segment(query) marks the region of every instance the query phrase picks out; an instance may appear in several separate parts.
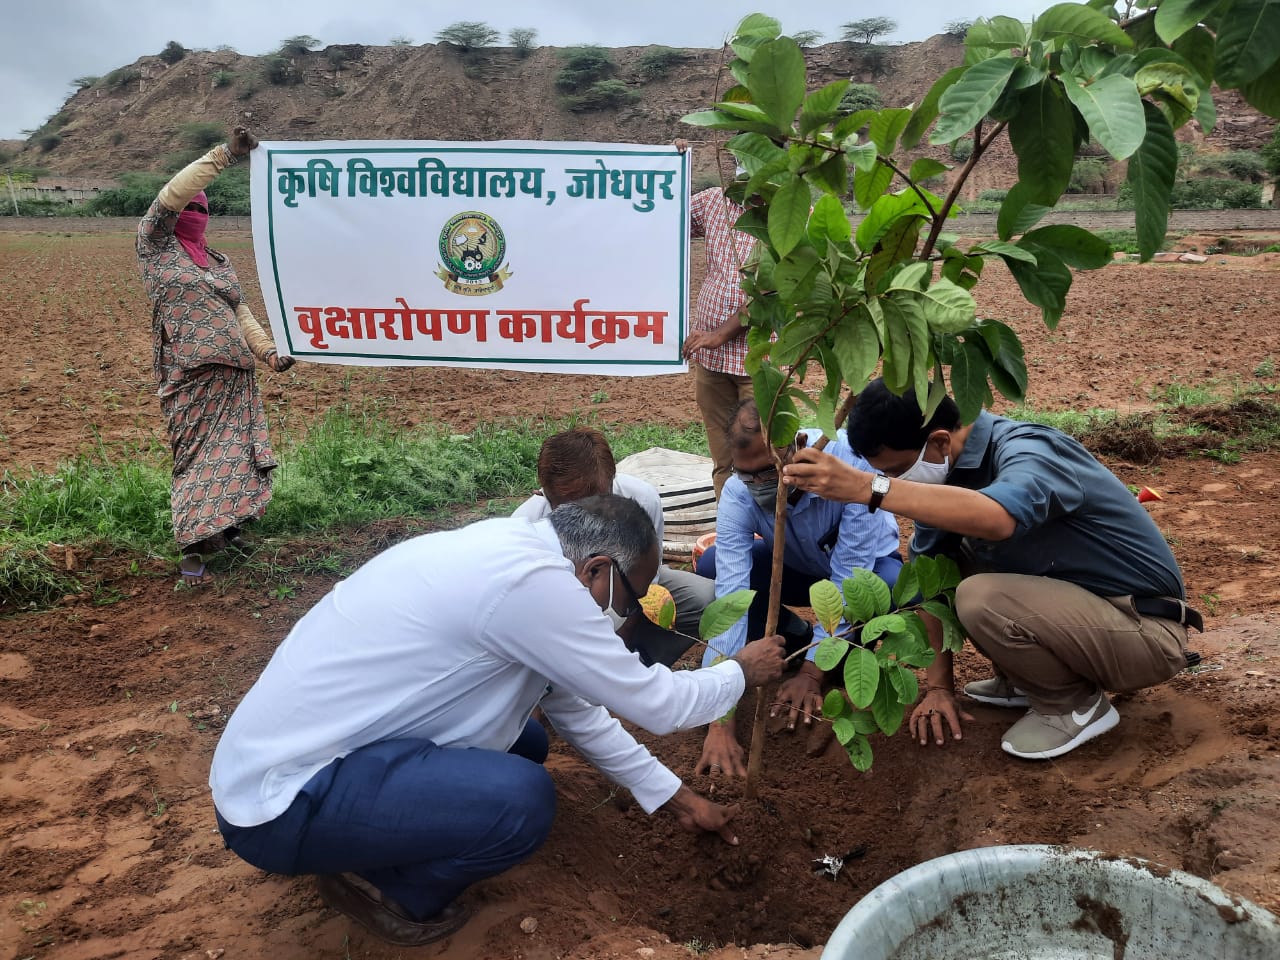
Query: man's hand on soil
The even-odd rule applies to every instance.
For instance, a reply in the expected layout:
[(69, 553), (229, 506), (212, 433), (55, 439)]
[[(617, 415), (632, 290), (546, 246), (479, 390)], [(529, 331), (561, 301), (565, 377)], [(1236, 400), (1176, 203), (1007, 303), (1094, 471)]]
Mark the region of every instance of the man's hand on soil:
[(695, 775), (709, 774), (714, 777), (723, 774), (739, 778), (746, 777), (745, 752), (736, 739), (736, 722), (731, 718), (727, 720), (713, 722), (709, 727), (700, 758), (695, 765), (694, 771)]
[(703, 797), (682, 785), (677, 792), (664, 806), (674, 813), (681, 827), (688, 831), (696, 833), (705, 831), (718, 833), (728, 844), (737, 845), (739, 841), (735, 833), (727, 824), (740, 812), (740, 805), (736, 804), (726, 806), (715, 803)]
[(782, 674), (785, 649), (785, 640), (779, 635), (773, 635), (748, 643), (732, 658), (738, 662), (743, 672), (747, 687), (758, 687), (779, 678)]
[(806, 661), (795, 676), (784, 682), (778, 689), (778, 702), (773, 705), (769, 716), (777, 717), (781, 709), (789, 708), (787, 730), (794, 730), (798, 718), (802, 716), (804, 725), (811, 726), (814, 717), (821, 717), (822, 699), (821, 689), (822, 673), (813, 663)]
[(973, 723), (974, 717), (960, 708), (954, 693), (943, 689), (932, 688), (927, 691), (925, 696), (912, 711), (908, 724), (911, 734), (922, 745), (926, 745), (931, 734), (937, 746), (945, 743), (944, 728), (949, 729), (955, 741), (962, 739), (961, 720)]

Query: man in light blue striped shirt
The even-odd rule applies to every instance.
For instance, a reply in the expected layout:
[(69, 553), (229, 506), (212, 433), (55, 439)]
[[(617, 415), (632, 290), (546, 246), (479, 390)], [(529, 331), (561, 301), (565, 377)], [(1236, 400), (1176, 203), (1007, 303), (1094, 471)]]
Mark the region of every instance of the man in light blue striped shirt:
[[(721, 655), (732, 656), (750, 638), (764, 634), (773, 548), (775, 500), (779, 479), (753, 397), (745, 399), (732, 410), (728, 428), (734, 469), (725, 485), (718, 506), (715, 544), (698, 560), (698, 573), (715, 579), (717, 597), (750, 587), (758, 592), (750, 610), (732, 629), (712, 641), (704, 655), (704, 667)], [(899, 529), (893, 513), (871, 510), (864, 504), (840, 503), (794, 489), (788, 497), (785, 534), (782, 603), (808, 607), (810, 585), (826, 578), (839, 587), (856, 567), (873, 571), (892, 588), (902, 566)], [(745, 775), (744, 751), (737, 740), (734, 717), (711, 724), (695, 773)], [(817, 648), (809, 650), (799, 671), (779, 687), (778, 702), (791, 707), (790, 726), (802, 715), (806, 724), (820, 714), (822, 673), (813, 661)], [(821, 626), (813, 626), (783, 607), (776, 632), (786, 637), (789, 653), (827, 636)], [(872, 469), (849, 445), (842, 430), (826, 452), (861, 470)], [(804, 446), (821, 436), (821, 430), (808, 429), (798, 432), (795, 447)]]

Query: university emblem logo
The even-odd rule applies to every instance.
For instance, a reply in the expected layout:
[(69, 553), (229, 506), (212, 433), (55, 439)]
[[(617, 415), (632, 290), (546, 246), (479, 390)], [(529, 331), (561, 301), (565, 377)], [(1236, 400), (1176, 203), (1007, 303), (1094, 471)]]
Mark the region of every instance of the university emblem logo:
[(502, 289), (504, 281), (510, 278), (511, 273), (503, 262), (506, 251), (505, 237), (499, 224), (486, 214), (476, 211), (465, 211), (455, 215), (446, 222), (439, 235), (438, 247), (441, 264), (435, 275), (441, 279), (448, 291), (465, 296), (484, 296)]

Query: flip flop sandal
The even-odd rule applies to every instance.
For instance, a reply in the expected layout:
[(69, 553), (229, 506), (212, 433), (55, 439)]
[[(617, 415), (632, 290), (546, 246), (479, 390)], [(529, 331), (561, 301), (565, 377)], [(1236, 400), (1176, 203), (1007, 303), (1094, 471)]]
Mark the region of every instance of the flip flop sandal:
[(194, 586), (206, 581), (206, 566), (200, 554), (193, 553), (183, 555), (179, 567), (182, 580), (189, 585)]

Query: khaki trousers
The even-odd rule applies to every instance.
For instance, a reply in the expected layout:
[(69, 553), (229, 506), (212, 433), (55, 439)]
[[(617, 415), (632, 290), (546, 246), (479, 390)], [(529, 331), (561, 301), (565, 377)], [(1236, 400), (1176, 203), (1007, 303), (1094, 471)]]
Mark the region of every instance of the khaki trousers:
[(710, 454), (713, 461), (713, 481), (716, 499), (719, 499), (722, 488), (732, 471), (732, 458), (728, 435), (728, 415), (740, 400), (755, 395), (750, 377), (708, 370), (694, 364), (695, 384), (695, 398), (705, 426)]
[(1061, 714), (1084, 705), (1097, 690), (1130, 691), (1158, 684), (1177, 674), (1185, 665), (1186, 627), (1173, 621), (1138, 615), (1130, 597), (1102, 598), (1075, 584), (1049, 578), (1010, 574), (980, 573), (963, 579), (956, 592), (956, 611), (975, 647), (992, 661), (996, 669), (1027, 695), (1032, 707), (1045, 714)]

